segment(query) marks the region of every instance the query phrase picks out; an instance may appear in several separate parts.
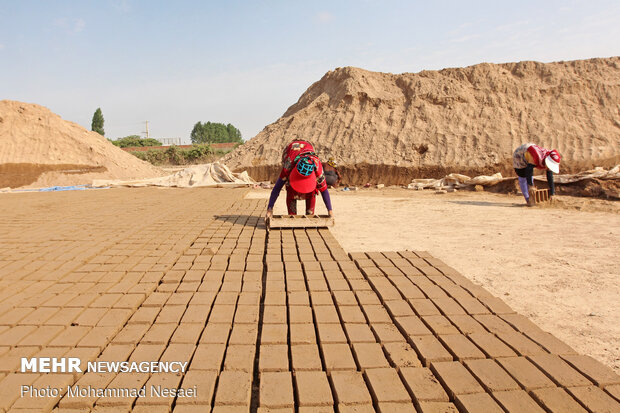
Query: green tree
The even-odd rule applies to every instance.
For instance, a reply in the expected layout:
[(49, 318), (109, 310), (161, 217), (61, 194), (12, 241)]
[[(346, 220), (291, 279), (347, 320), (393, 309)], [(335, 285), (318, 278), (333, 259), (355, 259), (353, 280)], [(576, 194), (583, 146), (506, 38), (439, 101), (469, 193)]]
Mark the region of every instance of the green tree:
[(198, 122), (195, 124), (190, 135), (190, 138), (193, 144), (208, 143), (229, 143), (227, 142), (239, 143), (243, 143), (241, 132), (231, 124), (226, 125), (222, 123), (216, 123), (207, 121), (206, 123)]
[(122, 138), (118, 139), (110, 142), (115, 145), (122, 148), (131, 147), (139, 147), (158, 146), (162, 146), (161, 142), (155, 139), (151, 138), (142, 138), (138, 135), (132, 135)]
[(91, 130), (96, 132), (102, 135), (103, 136), (105, 136), (104, 127), (104, 118), (102, 114), (101, 108), (97, 108), (93, 116), (91, 126)]

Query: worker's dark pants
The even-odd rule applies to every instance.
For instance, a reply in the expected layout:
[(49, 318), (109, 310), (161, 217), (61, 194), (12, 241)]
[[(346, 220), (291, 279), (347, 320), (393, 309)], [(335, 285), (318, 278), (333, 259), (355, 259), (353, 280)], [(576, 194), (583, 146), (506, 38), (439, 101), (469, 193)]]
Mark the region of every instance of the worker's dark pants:
[(306, 207), (306, 215), (312, 215), (314, 214), (316, 198), (315, 197), (315, 191), (307, 194), (300, 194), (295, 191), (289, 186), (286, 187), (287, 195), (286, 202), (289, 215), (297, 215), (297, 200), (305, 199)]

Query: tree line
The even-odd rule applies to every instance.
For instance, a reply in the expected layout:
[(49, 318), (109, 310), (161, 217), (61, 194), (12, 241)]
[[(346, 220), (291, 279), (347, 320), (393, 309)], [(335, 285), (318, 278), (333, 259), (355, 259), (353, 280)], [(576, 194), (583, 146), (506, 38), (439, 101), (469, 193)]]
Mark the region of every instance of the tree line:
[[(243, 143), (241, 131), (230, 123), (226, 124), (208, 121), (204, 123), (199, 121), (194, 126), (190, 135), (191, 142), (194, 144), (217, 143)], [(111, 141), (117, 146), (123, 147), (138, 146), (161, 146), (161, 142), (154, 139), (146, 139), (136, 135), (129, 136)], [(91, 130), (105, 136), (104, 125), (104, 118), (101, 109), (97, 108), (93, 116), (91, 124)]]

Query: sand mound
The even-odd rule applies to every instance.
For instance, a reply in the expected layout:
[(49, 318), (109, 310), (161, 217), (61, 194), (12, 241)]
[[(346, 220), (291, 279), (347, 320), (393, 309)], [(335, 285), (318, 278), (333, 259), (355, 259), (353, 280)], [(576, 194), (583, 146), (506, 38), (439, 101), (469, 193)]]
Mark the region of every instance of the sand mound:
[(95, 179), (123, 179), (146, 178), (160, 176), (164, 173), (159, 169), (114, 146), (98, 133), (89, 131), (74, 123), (64, 120), (46, 108), (38, 105), (12, 101), (2, 100), (0, 104), (0, 187), (42, 187), (54, 185), (66, 185), (89, 184)]
[(345, 181), (354, 184), (377, 181), (387, 184), (407, 184), (415, 177), (441, 177), (453, 172), (475, 175), (499, 172), (512, 176), (511, 156), (514, 148), (527, 141), (558, 149), (563, 155), (563, 172), (575, 172), (596, 166), (613, 167), (620, 158), (620, 57), (551, 63), (526, 62), (502, 64), (481, 64), (469, 67), (399, 74), (378, 73), (350, 67), (335, 69), (311, 86), (283, 116), (222, 160), (233, 170), (245, 169), (257, 180), (273, 179), (277, 172), (282, 148), (293, 138), (300, 137), (312, 141), (322, 157), (332, 156), (341, 163)]

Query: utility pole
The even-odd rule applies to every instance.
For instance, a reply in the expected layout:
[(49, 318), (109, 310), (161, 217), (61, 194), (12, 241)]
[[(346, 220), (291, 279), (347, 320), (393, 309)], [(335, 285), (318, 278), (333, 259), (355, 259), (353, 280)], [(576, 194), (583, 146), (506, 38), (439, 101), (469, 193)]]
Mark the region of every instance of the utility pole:
[(146, 128), (146, 132), (145, 130), (147, 140), (149, 137), (148, 121), (149, 123), (148, 119), (146, 122), (145, 120)]

